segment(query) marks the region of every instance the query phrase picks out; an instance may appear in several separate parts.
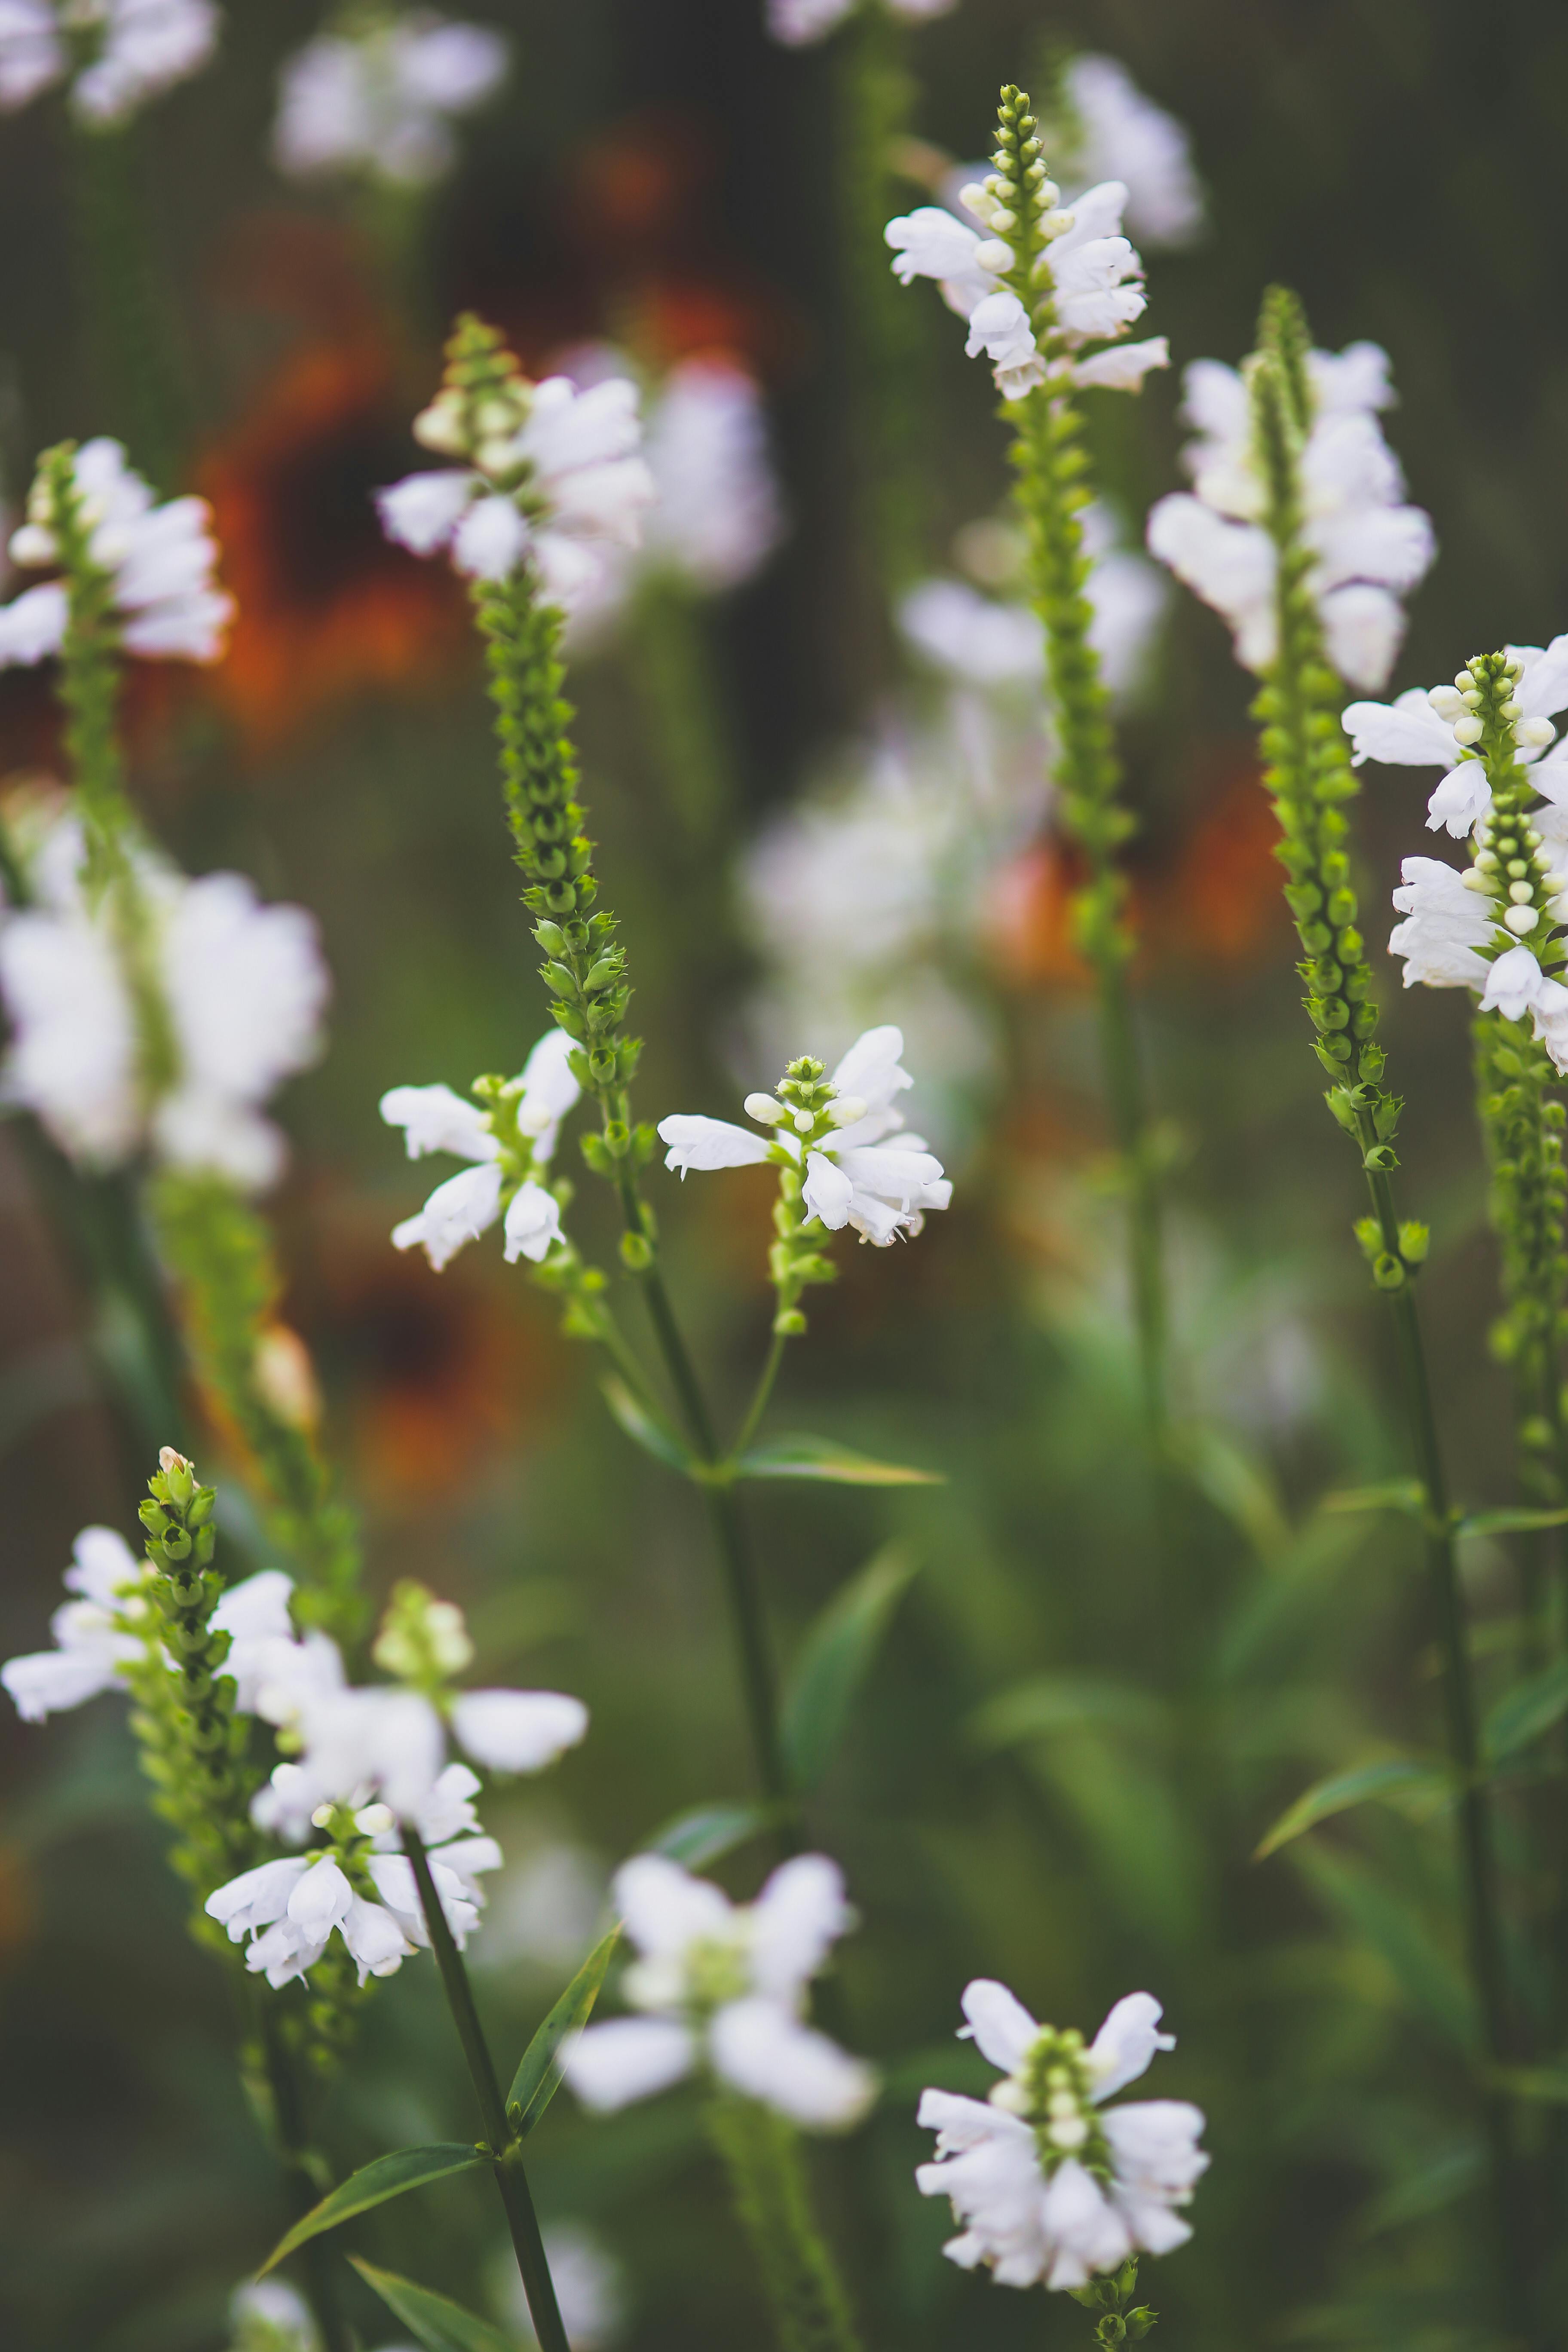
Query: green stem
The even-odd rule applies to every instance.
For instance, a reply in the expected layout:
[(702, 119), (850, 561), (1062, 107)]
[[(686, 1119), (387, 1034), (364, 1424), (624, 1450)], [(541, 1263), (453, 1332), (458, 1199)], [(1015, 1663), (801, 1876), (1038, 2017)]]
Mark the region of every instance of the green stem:
[(128, 438), (140, 470), (165, 493), (174, 483), (188, 405), (176, 355), (177, 332), (153, 253), (144, 198), (135, 168), (135, 127), (132, 125), (104, 129), (72, 127), (84, 312), (109, 378), (109, 412)]
[(401, 1838), (415, 1875), (424, 1917), (455, 2026), (467, 2062), (484, 2126), (494, 2175), (506, 2217), (541, 2352), (571, 2352), (521, 2158), (521, 2145), (507, 2118), (504, 2099), (461, 1958), (449, 1929), (434, 1882), (423, 1841), (413, 1826), (404, 1825)]
[(798, 2135), (769, 2107), (721, 2092), (709, 2101), (707, 2125), (729, 2175), (737, 2213), (751, 2241), (772, 2310), (782, 2352), (859, 2352), (859, 2339), (843, 2283), (813, 2215)]
[[(302, 2100), (289, 2054), (280, 2035), (275, 2004), (264, 1997), (255, 2003), (258, 2033), (284, 2174), (286, 2195), (292, 2220), (302, 2218), (321, 2199), (322, 2185), (310, 2169)], [(337, 2294), (336, 2270), (323, 2239), (309, 2241), (300, 2256), (306, 2294), (320, 2332), (323, 2352), (354, 2352), (354, 2340), (343, 2318)]]
[(701, 846), (710, 842), (736, 801), (733, 751), (721, 713), (718, 683), (696, 597), (673, 579), (655, 578), (641, 590), (634, 605), (627, 642), (633, 674), (647, 713), (666, 791), (690, 844)]
[(788, 1341), (788, 1334), (775, 1330), (753, 1397), (742, 1422), (730, 1447), (729, 1459), (734, 1461), (743, 1454), (755, 1432), (771, 1396)]

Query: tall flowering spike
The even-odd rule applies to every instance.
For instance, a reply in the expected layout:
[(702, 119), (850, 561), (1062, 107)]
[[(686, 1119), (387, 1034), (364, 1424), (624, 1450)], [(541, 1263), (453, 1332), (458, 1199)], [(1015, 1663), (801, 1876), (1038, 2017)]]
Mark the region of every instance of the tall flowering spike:
[(1403, 598), (1417, 585), (1434, 560), (1436, 545), (1429, 517), (1404, 500), (1401, 471), (1383, 436), (1376, 413), (1392, 401), (1385, 353), (1366, 342), (1335, 354), (1313, 350), (1300, 305), (1278, 288), (1266, 296), (1258, 350), (1239, 373), (1213, 361), (1196, 362), (1186, 373), (1186, 416), (1198, 431), (1184, 457), (1195, 488), (1157, 501), (1147, 525), (1150, 549), (1230, 625), (1241, 665), (1263, 676), (1278, 658), (1279, 549), (1269, 512), (1270, 436), (1285, 435), (1298, 489), (1301, 581), (1312, 597), (1329, 663), (1348, 684), (1375, 689), (1389, 675), (1405, 631)]
[(0, 17), (0, 111), (15, 110), (44, 89), (67, 79), (72, 112), (94, 129), (112, 128), (132, 117), (145, 102), (202, 68), (216, 48), (220, 19), (214, 0), (7, 0)]
[(281, 71), (273, 153), (279, 169), (290, 177), (353, 176), (415, 190), (428, 187), (448, 173), (458, 156), (452, 124), (480, 107), (496, 91), (509, 69), (509, 42), (494, 27), (438, 16), (426, 10), (372, 5), (340, 10), (319, 35), (288, 59)]
[(504, 1254), (509, 1264), (522, 1256), (537, 1265), (565, 1244), (561, 1223), (562, 1195), (548, 1187), (547, 1173), (563, 1118), (577, 1102), (582, 1089), (572, 1067), (574, 1049), (568, 1034), (557, 1028), (538, 1042), (519, 1076), (511, 1081), (490, 1076), (474, 1082), (475, 1103), (467, 1103), (444, 1086), (395, 1087), (381, 1099), (383, 1119), (404, 1129), (410, 1159), (430, 1152), (452, 1153), (475, 1164), (436, 1188), (420, 1214), (399, 1224), (391, 1237), (398, 1249), (423, 1246), (432, 1266), (440, 1271), (460, 1248), (500, 1220), (504, 1233)]
[(1141, 2252), (1169, 2252), (1193, 2234), (1181, 2215), (1210, 2159), (1197, 2144), (1205, 2119), (1194, 2105), (1164, 2100), (1106, 2107), (1104, 2102), (1145, 2071), (1156, 2051), (1173, 2047), (1173, 2036), (1157, 2032), (1161, 2005), (1142, 1992), (1118, 2002), (1089, 2045), (1079, 2032), (1039, 2025), (1003, 1985), (981, 1979), (964, 1990), (965, 2033), (1003, 2074), (985, 2103), (935, 2089), (923, 2093), (917, 2120), (937, 2133), (937, 2158), (915, 2174), (922, 2194), (948, 2197), (963, 2230), (943, 2250), (962, 2268), (988, 2267), (999, 2284), (1082, 2292), (1098, 2274), (1118, 2272)]

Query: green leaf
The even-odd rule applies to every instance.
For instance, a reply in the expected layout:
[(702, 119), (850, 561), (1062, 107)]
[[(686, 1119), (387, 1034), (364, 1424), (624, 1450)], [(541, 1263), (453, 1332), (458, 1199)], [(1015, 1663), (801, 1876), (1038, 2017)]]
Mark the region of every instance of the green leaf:
[(411, 2331), (426, 2352), (518, 2352), (516, 2341), (488, 2322), (440, 2294), (354, 2256), (348, 2257), (355, 2269), (395, 2315)]
[(878, 1462), (834, 1441), (798, 1432), (776, 1436), (749, 1449), (734, 1465), (735, 1476), (763, 1479), (808, 1479), (862, 1486), (886, 1486), (944, 1483), (941, 1474)]
[(472, 2143), (444, 2143), (403, 2148), (374, 2160), (337, 2187), (288, 2231), (256, 2275), (261, 2276), (305, 2242), (360, 2213), (405, 2192), (449, 2175), (479, 2168), (489, 2160)]
[(1483, 1748), (1489, 1761), (1497, 1764), (1531, 1744), (1568, 1713), (1568, 1660), (1560, 1660), (1508, 1691), (1489, 1712), (1483, 1734)]
[(1323, 1496), (1319, 1507), (1326, 1513), (1349, 1514), (1394, 1510), (1419, 1519), (1426, 1507), (1425, 1489), (1415, 1478), (1401, 1478), (1362, 1488), (1337, 1490)]
[(1546, 1509), (1520, 1507), (1500, 1507), (1467, 1514), (1458, 1520), (1455, 1530), (1457, 1536), (1493, 1535), (1544, 1529), (1568, 1524), (1568, 1507)]
[(658, 1462), (684, 1475), (695, 1476), (701, 1466), (666, 1423), (648, 1409), (620, 1379), (611, 1374), (601, 1381), (602, 1391), (615, 1419), (628, 1436)]
[(1408, 1759), (1387, 1758), (1330, 1776), (1306, 1790), (1282, 1814), (1255, 1850), (1252, 1859), (1259, 1862), (1330, 1817), (1366, 1801), (1385, 1801), (1401, 1795), (1446, 1800), (1452, 1791), (1447, 1776), (1437, 1768)]
[(1484, 2143), (1473, 2138), (1452, 2144), (1414, 2171), (1395, 2180), (1370, 2200), (1358, 2218), (1357, 2234), (1363, 2241), (1446, 2209), (1469, 2194), (1487, 2173), (1487, 2156)]
[(566, 2037), (583, 2028), (592, 2011), (621, 1933), (619, 1923), (596, 1945), (533, 2035), (517, 2070), (506, 2101), (509, 2118), (514, 2106), (521, 2109), (519, 2129), (525, 2135), (538, 2124), (561, 2081), (563, 2070), (559, 2053)]
[(1131, 1732), (1157, 1737), (1168, 1727), (1164, 1705), (1150, 1692), (1110, 1679), (1066, 1674), (1037, 1675), (986, 1702), (969, 1720), (969, 1735), (979, 1746), (994, 1750), (1026, 1741), (1107, 1727), (1121, 1736)]
[(899, 1604), (920, 1565), (895, 1543), (885, 1547), (829, 1601), (807, 1633), (784, 1699), (780, 1731), (793, 1785), (804, 1793), (812, 1790), (823, 1778), (847, 1727), (857, 1697), (872, 1667)]
[(1438, 1942), (1428, 1921), (1417, 1916), (1378, 1874), (1317, 1843), (1297, 1845), (1292, 1859), (1318, 1895), (1382, 1958), (1405, 1996), (1467, 2058), (1476, 2055), (1479, 2040), (1475, 2003), (1460, 1970)]
[(1496, 2067), (1488, 2071), (1487, 2080), (1510, 2095), (1522, 2100), (1568, 2106), (1568, 2068), (1549, 2066), (1535, 2067)]
[(676, 1817), (649, 1842), (646, 1850), (664, 1855), (689, 1869), (699, 1869), (719, 1860), (769, 1827), (771, 1816), (766, 1808), (754, 1804), (719, 1804), (695, 1808)]
[(1220, 1431), (1201, 1423), (1184, 1430), (1175, 1441), (1179, 1457), (1194, 1484), (1215, 1508), (1245, 1536), (1259, 1560), (1273, 1560), (1291, 1541), (1292, 1530), (1276, 1485), (1263, 1463)]

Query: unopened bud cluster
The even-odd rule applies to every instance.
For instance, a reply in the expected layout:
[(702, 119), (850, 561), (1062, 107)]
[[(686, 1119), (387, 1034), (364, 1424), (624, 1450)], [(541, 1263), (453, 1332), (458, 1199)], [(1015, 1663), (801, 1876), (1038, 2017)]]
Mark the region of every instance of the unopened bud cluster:
[(1491, 787), (1492, 809), (1475, 827), (1475, 863), (1462, 877), (1466, 887), (1496, 903), (1496, 919), (1510, 937), (1503, 945), (1526, 940), (1538, 954), (1546, 944), (1546, 927), (1568, 914), (1561, 895), (1568, 889), (1568, 873), (1559, 870), (1539, 831), (1529, 822), (1523, 803), (1535, 797), (1520, 755), (1539, 752), (1555, 739), (1550, 720), (1524, 717), (1515, 691), (1523, 666), (1510, 655), (1475, 656), (1450, 686), (1433, 688), (1427, 698), (1439, 716), (1451, 723), (1461, 760), (1483, 761)]
[(805, 1210), (803, 1198), (805, 1157), (814, 1145), (865, 1117), (867, 1105), (858, 1098), (840, 1096), (819, 1060), (805, 1055), (790, 1063), (773, 1097), (757, 1092), (744, 1098), (745, 1114), (758, 1123), (797, 1138), (797, 1152), (779, 1153), (780, 1192), (773, 1212), (775, 1237), (769, 1253), (770, 1276), (778, 1298), (773, 1329), (784, 1337), (798, 1337), (806, 1330), (806, 1318), (796, 1304), (805, 1286), (835, 1281), (837, 1270), (819, 1248), (824, 1236), (822, 1224)]
[(447, 347), (447, 363), (442, 388), (413, 424), (414, 436), (425, 448), (476, 467), (502, 489), (518, 491), (525, 485), (530, 467), (516, 445), (530, 415), (535, 388), (499, 334), (471, 313), (460, 317)]
[(1002, 92), (998, 114), (997, 143), (986, 178), (962, 189), (960, 201), (993, 233), (974, 253), (979, 266), (1002, 280), (1018, 296), (1038, 327), (1052, 323), (1047, 246), (1074, 227), (1075, 215), (1059, 207), (1059, 189), (1048, 175), (1037, 127), (1026, 94), (1010, 84)]
[(451, 1678), (466, 1670), (475, 1654), (462, 1611), (456, 1604), (437, 1599), (417, 1580), (402, 1580), (395, 1588), (371, 1654), (376, 1664), (398, 1680), (430, 1696), (439, 1692)]
[(1072, 2029), (1058, 2031), (1045, 2027), (1015, 2072), (991, 2086), (989, 2103), (1029, 2124), (1035, 2132), (1041, 2165), (1047, 2176), (1069, 2157), (1090, 2172), (1109, 2179), (1114, 2167), (1091, 2094), (1094, 2086), (1082, 2034)]

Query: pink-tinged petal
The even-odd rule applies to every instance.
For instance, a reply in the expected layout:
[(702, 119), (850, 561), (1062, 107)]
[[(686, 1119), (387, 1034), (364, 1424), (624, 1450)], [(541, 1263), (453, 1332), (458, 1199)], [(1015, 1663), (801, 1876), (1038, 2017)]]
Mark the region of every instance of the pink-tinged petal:
[(584, 2105), (600, 2113), (611, 2112), (669, 2086), (690, 2071), (696, 2055), (692, 2034), (682, 2024), (658, 2019), (623, 2019), (589, 2026), (563, 2057), (563, 2076)]
[(458, 1743), (474, 1760), (496, 1770), (526, 1774), (540, 1770), (583, 1738), (588, 1727), (588, 1711), (581, 1701), (565, 1694), (491, 1689), (462, 1693), (454, 1699), (451, 1711), (453, 1729)]
[(1040, 2026), (1008, 1989), (994, 1979), (974, 1979), (966, 1987), (961, 2000), (968, 2029), (960, 2038), (973, 2038), (984, 2057), (1008, 2074), (1016, 2071), (1039, 2037)]

